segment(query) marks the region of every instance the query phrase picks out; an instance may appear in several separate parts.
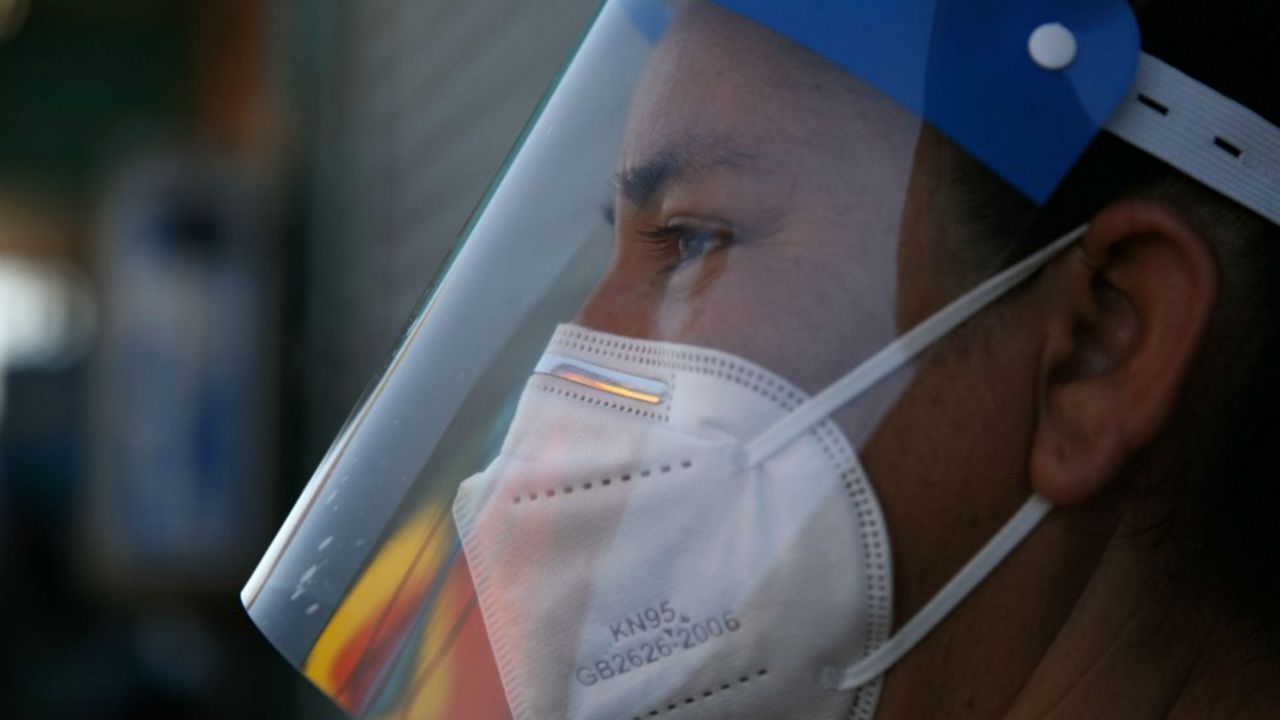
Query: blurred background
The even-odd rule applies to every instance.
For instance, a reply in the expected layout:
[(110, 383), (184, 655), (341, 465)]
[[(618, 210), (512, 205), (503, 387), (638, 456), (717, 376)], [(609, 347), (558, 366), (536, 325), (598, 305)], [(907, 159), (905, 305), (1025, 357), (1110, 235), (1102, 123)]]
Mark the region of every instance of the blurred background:
[(468, 217), (595, 10), (596, 0), (111, 0), (0, 0), (0, 624), (0, 719), (336, 718), (341, 715), (276, 653), (251, 625), (239, 604), (238, 591), (362, 391), (380, 369)]

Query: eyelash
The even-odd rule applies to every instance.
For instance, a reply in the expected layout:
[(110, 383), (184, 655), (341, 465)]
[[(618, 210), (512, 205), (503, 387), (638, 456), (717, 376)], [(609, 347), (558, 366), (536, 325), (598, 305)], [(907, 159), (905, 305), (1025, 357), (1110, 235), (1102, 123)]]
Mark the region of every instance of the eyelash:
[[(731, 229), (723, 228), (709, 230), (685, 224), (675, 223), (667, 225), (653, 227), (639, 232), (642, 241), (650, 245), (659, 256), (670, 259), (669, 265), (664, 270), (673, 271), (688, 261), (721, 248), (733, 241), (734, 235)], [(706, 237), (714, 240), (714, 245), (691, 256), (689, 254), (688, 243), (699, 237)]]

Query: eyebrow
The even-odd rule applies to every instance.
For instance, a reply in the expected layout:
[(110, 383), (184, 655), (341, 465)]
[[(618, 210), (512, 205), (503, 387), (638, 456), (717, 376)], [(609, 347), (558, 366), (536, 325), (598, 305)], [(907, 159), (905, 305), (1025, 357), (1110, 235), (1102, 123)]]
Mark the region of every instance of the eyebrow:
[(617, 174), (616, 182), (621, 193), (636, 207), (645, 208), (672, 186), (720, 167), (739, 167), (748, 163), (754, 158), (751, 154), (735, 149), (724, 143), (700, 139), (688, 142), (669, 145), (638, 164), (625, 168)]

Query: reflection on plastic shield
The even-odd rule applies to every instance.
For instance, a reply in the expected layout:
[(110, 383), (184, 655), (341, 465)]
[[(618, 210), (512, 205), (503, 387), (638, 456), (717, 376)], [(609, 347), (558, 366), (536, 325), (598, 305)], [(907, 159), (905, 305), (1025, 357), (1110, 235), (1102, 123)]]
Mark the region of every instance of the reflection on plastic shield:
[[(484, 438), (521, 386), (549, 330), (582, 302), (598, 277), (593, 268), (607, 263), (609, 247), (600, 237), (600, 203), (611, 191), (609, 168), (614, 160), (631, 88), (652, 46), (623, 13), (605, 10), (538, 121), (532, 126), (491, 199), (390, 364), (327, 455), (244, 590), (242, 597), (257, 625), (289, 660), (301, 665), (355, 576), (373, 559), (367, 557), (411, 493), (451, 500), (458, 482), (477, 469), (496, 448), (486, 448)], [(566, 232), (564, 218), (590, 218), (589, 225)], [(556, 239), (555, 243), (512, 242), (524, 238)], [(314, 603), (320, 607), (309, 615), (301, 611)], [(294, 601), (295, 588), (302, 586), (305, 594)], [(441, 445), (450, 432), (454, 442)]]
[(389, 539), (357, 581), (317, 641), (304, 666), (305, 675), (356, 717), (425, 720), (452, 718), (500, 720), (509, 716), (465, 560), (459, 548), (446, 504), (435, 502), (418, 512)]
[(634, 4), (608, 3), (507, 167), (379, 382), (373, 386), (328, 453), (241, 595), (252, 619), (277, 649), (345, 710), (356, 718), (457, 718), (501, 720), (510, 716), (469, 572), (449, 510), (459, 483), (495, 456), (517, 399), (550, 330), (579, 307), (610, 260), (610, 234), (599, 208), (614, 192), (611, 173), (634, 85), (645, 66), (665, 15), (649, 13), (640, 27)]

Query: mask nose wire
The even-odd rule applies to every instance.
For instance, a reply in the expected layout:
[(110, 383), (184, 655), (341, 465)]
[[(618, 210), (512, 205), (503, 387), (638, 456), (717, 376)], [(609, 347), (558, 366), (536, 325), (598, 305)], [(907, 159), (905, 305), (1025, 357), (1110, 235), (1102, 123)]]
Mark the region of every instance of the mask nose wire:
[(748, 468), (762, 462), (916, 357), (995, 300), (1031, 276), (1087, 232), (1088, 225), (1084, 224), (1069, 232), (1033, 254), (995, 275), (917, 325), (832, 384), (802, 403), (747, 444), (746, 451)]

